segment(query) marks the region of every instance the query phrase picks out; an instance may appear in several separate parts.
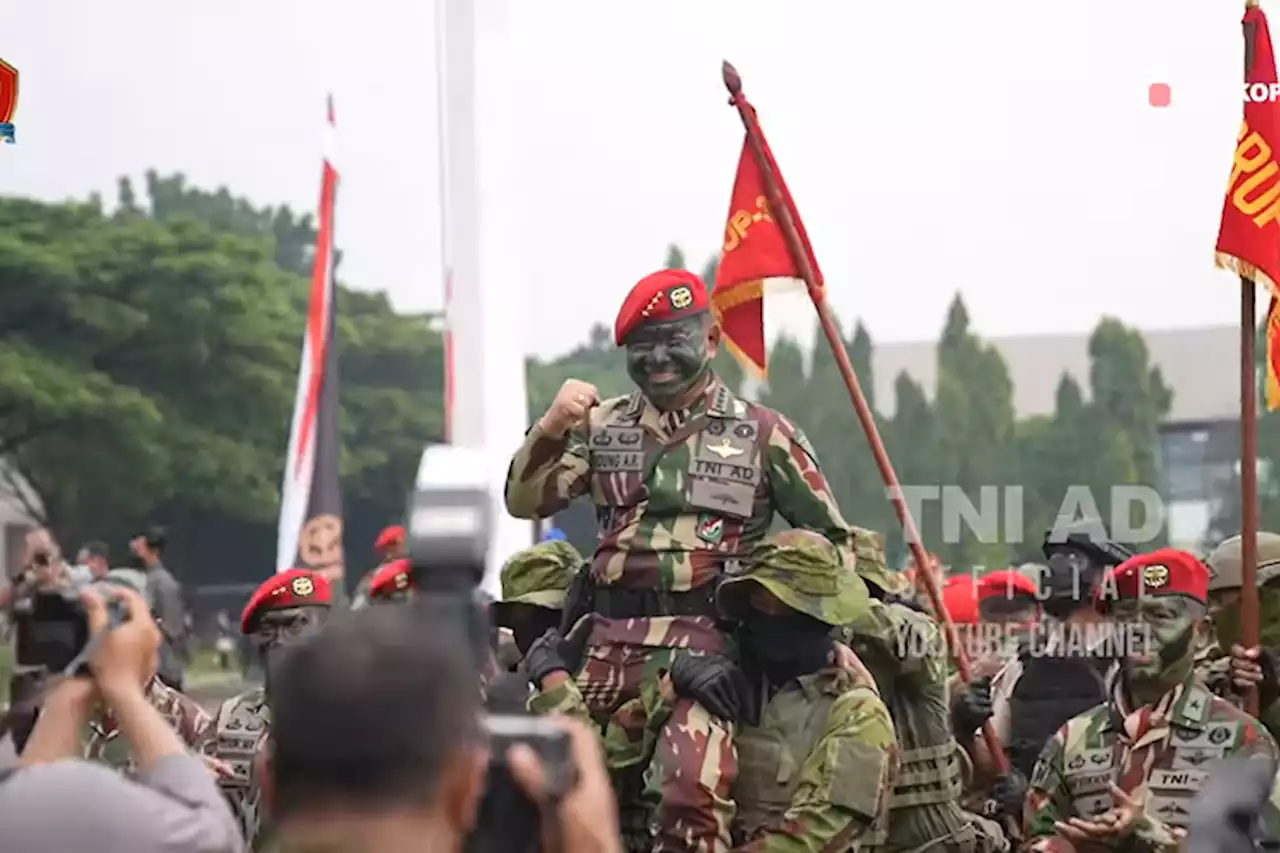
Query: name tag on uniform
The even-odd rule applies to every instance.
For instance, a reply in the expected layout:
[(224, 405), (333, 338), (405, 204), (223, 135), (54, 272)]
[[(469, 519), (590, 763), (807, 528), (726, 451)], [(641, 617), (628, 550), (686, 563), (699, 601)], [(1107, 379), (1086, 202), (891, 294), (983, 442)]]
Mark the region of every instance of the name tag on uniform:
[(1085, 795), (1101, 792), (1109, 792), (1109, 787), (1114, 778), (1110, 771), (1083, 773), (1066, 776), (1066, 785), (1073, 797), (1081, 797)]
[(1198, 791), (1207, 776), (1207, 771), (1191, 770), (1153, 769), (1147, 781), (1149, 789), (1160, 789), (1186, 791)]
[(592, 435), (590, 441), (590, 460), (592, 468), (599, 473), (632, 472), (643, 471), (644, 465), (643, 442), (643, 429), (636, 427), (607, 427)]

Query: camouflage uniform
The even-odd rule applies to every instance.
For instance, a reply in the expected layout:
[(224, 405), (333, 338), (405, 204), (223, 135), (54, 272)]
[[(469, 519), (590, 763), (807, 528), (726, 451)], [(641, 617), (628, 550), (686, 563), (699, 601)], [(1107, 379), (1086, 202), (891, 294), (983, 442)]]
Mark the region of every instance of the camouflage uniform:
[[(1212, 616), (1219, 636), (1225, 636), (1227, 647), (1215, 637), (1205, 643), (1196, 655), (1196, 671), (1202, 683), (1214, 694), (1241, 707), (1244, 697), (1231, 685), (1229, 644), (1238, 642), (1238, 601), (1215, 607)], [(1280, 535), (1261, 530), (1257, 535), (1256, 569), (1255, 580), (1258, 588), (1260, 639), (1263, 648), (1273, 653), (1280, 651), (1280, 586), (1275, 582), (1280, 576)], [(1240, 592), (1242, 576), (1242, 538), (1238, 535), (1225, 539), (1205, 560), (1211, 575), (1208, 586), (1211, 602), (1226, 594)], [(1280, 695), (1259, 710), (1259, 718), (1273, 736), (1280, 736)]]
[[(780, 685), (764, 704), (758, 724), (743, 726), (736, 738), (740, 770), (732, 791), (739, 810), (734, 836), (739, 850), (759, 853), (781, 850), (807, 851), (846, 850), (885, 817), (889, 795), (898, 772), (898, 752), (892, 721), (869, 673), (855, 674), (830, 666)], [(853, 622), (867, 606), (866, 587), (840, 564), (835, 550), (792, 539), (784, 544), (766, 544), (753, 549), (744, 572), (723, 582), (718, 595), (721, 612), (728, 618), (750, 623), (752, 612), (747, 599), (753, 587), (762, 588), (783, 604), (835, 628)], [(785, 532), (774, 541), (785, 542)]]
[[(1048, 853), (1074, 853), (1074, 845), (1057, 835), (1054, 823), (1073, 817), (1092, 818), (1112, 808), (1109, 785), (1113, 782), (1127, 792), (1146, 789), (1145, 811), (1134, 831), (1134, 845), (1124, 849), (1170, 852), (1180, 849), (1178, 835), (1186, 828), (1190, 802), (1207, 777), (1205, 765), (1224, 757), (1239, 757), (1277, 762), (1280, 758), (1275, 741), (1257, 721), (1203, 689), (1193, 675), (1152, 708), (1127, 709), (1120, 693), (1117, 667), (1109, 683), (1111, 702), (1069, 720), (1046, 746), (1033, 773), (1026, 814), (1026, 832), (1033, 841), (1030, 850)], [(1262, 816), (1265, 837), (1275, 841), (1280, 823), (1280, 787), (1275, 787)]]
[[(998, 825), (961, 807), (967, 758), (951, 732), (946, 645), (933, 618), (900, 604), (872, 601), (865, 615), (843, 629), (848, 642), (873, 675), (894, 722), (901, 749), (901, 773), (890, 798), (888, 827), (877, 827), (862, 840), (858, 850), (899, 851), (937, 849), (953, 851), (1007, 851), (1009, 844)], [(903, 649), (904, 638), (912, 638), (911, 645)]]
[[(227, 765), (232, 773), (219, 779), (219, 787), (230, 805), (250, 850), (264, 850), (272, 845), (273, 833), (264, 813), (260, 768), (266, 754), (271, 725), (270, 709), (264, 687), (256, 687), (222, 702), (203, 739), (201, 752)], [(292, 569), (269, 578), (254, 592), (241, 614), (241, 629), (265, 654), (307, 635), (319, 626), (333, 603), (333, 592), (327, 580), (317, 572), (304, 569)]]
[[(526, 674), (520, 666), (523, 656), (517, 644), (513, 628), (523, 631), (531, 630), (538, 634), (542, 632), (526, 623), (520, 612), (521, 608), (536, 609), (546, 622), (558, 623), (568, 588), (583, 565), (582, 555), (566, 540), (549, 540), (519, 552), (508, 559), (501, 570), (500, 581), (502, 600), (489, 605), (490, 623), (499, 630), (495, 651), (498, 673), (487, 687), (487, 700), (492, 703), (499, 696), (504, 704), (513, 704), (516, 697), (522, 697), (520, 705), (527, 700), (530, 690)], [(537, 639), (537, 635), (520, 637), (525, 644)]]
[[(153, 676), (146, 689), (147, 699), (173, 728), (187, 746), (196, 749), (209, 732), (213, 719), (197, 702), (168, 686)], [(90, 723), (84, 750), (84, 759), (100, 762), (126, 773), (133, 774), (137, 769), (129, 745), (120, 736), (115, 721), (105, 714)]]
[[(677, 647), (718, 654), (727, 650), (713, 615), (713, 590), (726, 562), (766, 535), (776, 510), (795, 526), (818, 530), (840, 548), (845, 566), (853, 568), (854, 531), (843, 521), (807, 438), (778, 412), (738, 399), (716, 378), (692, 409), (677, 413), (661, 411), (638, 394), (608, 400), (593, 408), (586, 429), (574, 430), (557, 442), (533, 428), (512, 462), (507, 485), (507, 508), (517, 517), (546, 517), (586, 493), (597, 506), (601, 538), (590, 568), (597, 587), (594, 610), (600, 615), (577, 683), (593, 716), (601, 723), (668, 665)], [(712, 717), (693, 702), (677, 706), (669, 731), (677, 735), (659, 744), (656, 759), (668, 773), (658, 820), (660, 830), (678, 850), (684, 838), (700, 839), (703, 850), (726, 850), (733, 811), (728, 795), (736, 770), (731, 726)]]

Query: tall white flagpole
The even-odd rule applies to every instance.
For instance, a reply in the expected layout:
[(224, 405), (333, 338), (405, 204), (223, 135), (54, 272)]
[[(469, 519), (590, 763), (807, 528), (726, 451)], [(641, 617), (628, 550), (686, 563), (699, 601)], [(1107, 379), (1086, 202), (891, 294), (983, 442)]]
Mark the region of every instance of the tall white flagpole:
[(525, 377), (524, 319), (525, 287), (515, 220), (516, 134), (511, 131), (509, 84), (512, 79), (507, 21), (508, 0), (437, 0), (437, 52), (440, 81), (440, 126), (444, 277), (450, 282), (447, 321), (452, 338), (453, 395), (448, 433), (453, 444), (481, 448), (488, 459), (495, 524), (484, 588), (496, 596), (498, 570), (507, 557), (532, 543), (532, 525), (507, 515), (503, 495), (507, 463), (523, 439), (528, 423)]

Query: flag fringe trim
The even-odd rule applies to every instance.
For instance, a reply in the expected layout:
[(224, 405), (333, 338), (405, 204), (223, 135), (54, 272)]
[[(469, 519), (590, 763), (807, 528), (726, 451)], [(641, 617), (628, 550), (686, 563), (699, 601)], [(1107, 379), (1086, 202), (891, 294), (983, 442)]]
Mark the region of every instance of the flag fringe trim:
[(741, 283), (712, 296), (712, 308), (718, 322), (727, 311), (752, 301), (763, 299), (764, 291), (764, 279), (756, 279), (751, 281)]
[(744, 370), (755, 379), (763, 381), (767, 379), (767, 368), (758, 364), (727, 336), (722, 335), (721, 340), (732, 356)]
[(1273, 298), (1280, 298), (1280, 287), (1264, 272), (1253, 264), (1224, 252), (1216, 251), (1214, 259), (1215, 267), (1231, 271), (1240, 277), (1261, 285), (1265, 286)]

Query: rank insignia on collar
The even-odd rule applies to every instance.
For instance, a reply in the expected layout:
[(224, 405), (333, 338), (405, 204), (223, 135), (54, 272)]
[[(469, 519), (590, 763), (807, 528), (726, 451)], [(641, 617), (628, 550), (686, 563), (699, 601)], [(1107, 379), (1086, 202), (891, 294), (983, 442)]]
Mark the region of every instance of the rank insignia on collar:
[(1169, 580), (1169, 571), (1167, 567), (1163, 565), (1151, 565), (1144, 568), (1142, 574), (1144, 585), (1151, 588), (1159, 588), (1165, 586)]

